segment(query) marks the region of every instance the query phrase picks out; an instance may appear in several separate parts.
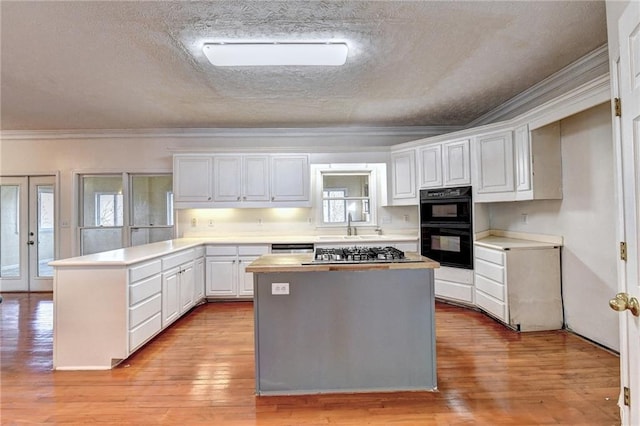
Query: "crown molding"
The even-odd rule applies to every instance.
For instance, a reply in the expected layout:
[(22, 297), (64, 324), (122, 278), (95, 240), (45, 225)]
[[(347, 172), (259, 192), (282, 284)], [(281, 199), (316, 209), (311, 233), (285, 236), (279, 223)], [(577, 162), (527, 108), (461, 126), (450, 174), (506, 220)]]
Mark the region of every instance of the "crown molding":
[(164, 138), (178, 139), (217, 138), (221, 137), (228, 138), (274, 137), (283, 138), (364, 136), (375, 137), (383, 137), (388, 136), (418, 138), (430, 137), (461, 130), (465, 126), (408, 126), (404, 127), (354, 127), (342, 128), (338, 127), (318, 128), (199, 128), (177, 129), (106, 129), (84, 130), (43, 130), (39, 131), (19, 130), (0, 131), (0, 140), (7, 140), (98, 139), (140, 139), (151, 138), (155, 139)]
[(506, 120), (516, 117), (541, 105), (598, 77), (609, 73), (609, 65), (608, 46), (605, 44), (584, 56), (497, 107), (471, 122), (465, 127), (470, 128)]

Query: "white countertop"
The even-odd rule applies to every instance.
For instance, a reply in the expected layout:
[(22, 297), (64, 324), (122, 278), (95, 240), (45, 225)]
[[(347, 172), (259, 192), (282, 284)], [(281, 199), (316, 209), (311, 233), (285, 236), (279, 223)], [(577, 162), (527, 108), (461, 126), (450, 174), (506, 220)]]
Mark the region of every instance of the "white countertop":
[(479, 246), (500, 250), (527, 249), (549, 248), (562, 246), (563, 241), (562, 237), (550, 235), (529, 234), (498, 230), (492, 230), (477, 234), (474, 243)]
[(182, 238), (126, 248), (119, 249), (71, 258), (56, 260), (48, 264), (54, 267), (93, 266), (125, 266), (152, 259), (184, 250), (208, 244), (241, 244), (306, 243), (322, 244), (329, 243), (349, 243), (354, 245), (363, 244), (394, 242), (418, 242), (418, 236), (400, 235), (365, 235), (349, 237), (342, 235), (293, 235), (289, 236), (261, 235), (257, 234), (237, 236), (230, 235)]

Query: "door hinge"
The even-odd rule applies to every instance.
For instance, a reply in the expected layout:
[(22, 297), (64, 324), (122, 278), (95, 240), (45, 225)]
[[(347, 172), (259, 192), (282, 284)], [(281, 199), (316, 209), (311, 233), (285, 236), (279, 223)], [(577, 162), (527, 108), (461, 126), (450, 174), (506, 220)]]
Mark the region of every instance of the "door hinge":
[(621, 102), (620, 98), (614, 98), (614, 102), (615, 114), (616, 117), (621, 117)]
[(619, 247), (620, 255), (620, 259), (624, 261), (627, 261), (627, 249), (626, 242), (620, 242)]
[(630, 391), (629, 387), (624, 387), (623, 390), (623, 395), (624, 405), (626, 406), (630, 406)]

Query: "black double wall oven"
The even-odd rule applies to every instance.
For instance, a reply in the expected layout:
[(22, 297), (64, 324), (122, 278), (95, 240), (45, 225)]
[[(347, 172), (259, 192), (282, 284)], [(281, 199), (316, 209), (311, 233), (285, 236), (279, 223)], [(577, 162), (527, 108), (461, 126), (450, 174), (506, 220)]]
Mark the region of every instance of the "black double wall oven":
[(471, 186), (461, 187), (420, 190), (420, 212), (421, 254), (439, 262), (444, 266), (473, 269), (472, 199)]

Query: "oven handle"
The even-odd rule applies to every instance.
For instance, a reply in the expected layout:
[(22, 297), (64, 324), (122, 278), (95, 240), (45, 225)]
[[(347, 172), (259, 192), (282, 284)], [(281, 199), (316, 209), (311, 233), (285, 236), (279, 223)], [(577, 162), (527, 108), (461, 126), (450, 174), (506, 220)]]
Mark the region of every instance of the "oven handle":
[(422, 222), (421, 227), (426, 228), (443, 228), (466, 229), (471, 229), (472, 225), (469, 223), (444, 222), (437, 222), (439, 223), (430, 222), (428, 223), (423, 223)]

